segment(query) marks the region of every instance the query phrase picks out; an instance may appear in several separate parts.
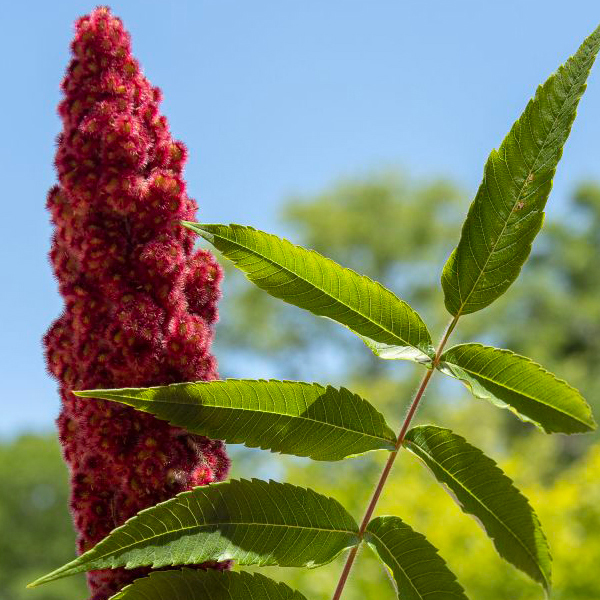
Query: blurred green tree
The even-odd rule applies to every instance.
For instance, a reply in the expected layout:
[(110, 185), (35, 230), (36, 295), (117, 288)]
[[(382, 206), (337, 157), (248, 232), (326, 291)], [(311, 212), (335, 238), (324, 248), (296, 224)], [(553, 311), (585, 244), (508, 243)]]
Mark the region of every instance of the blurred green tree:
[(80, 576), (63, 580), (55, 585), (28, 591), (25, 586), (42, 572), (72, 558), (75, 552), (75, 537), (68, 509), (69, 492), (66, 469), (60, 453), (58, 441), (55, 435), (23, 435), (13, 440), (0, 442), (0, 557), (0, 600), (65, 600), (85, 597), (87, 593), (84, 576)]

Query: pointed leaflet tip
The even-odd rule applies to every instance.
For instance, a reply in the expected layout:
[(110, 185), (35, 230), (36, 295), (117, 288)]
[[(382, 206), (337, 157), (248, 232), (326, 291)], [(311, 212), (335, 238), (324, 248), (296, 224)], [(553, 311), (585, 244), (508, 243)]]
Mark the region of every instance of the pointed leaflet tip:
[(246, 274), (247, 278), (270, 295), (320, 316), (337, 321), (362, 338), (379, 357), (381, 348), (385, 358), (401, 358), (427, 363), (433, 356), (432, 341), (426, 326), (416, 311), (392, 292), (380, 284), (313, 251), (293, 244), (287, 240), (245, 225), (196, 225), (192, 228), (211, 243), (227, 258)]
[(521, 419), (532, 423), (547, 433), (583, 433), (595, 430), (596, 426), (590, 407), (577, 390), (530, 359), (507, 350), (476, 344), (460, 344), (447, 350), (442, 356), (438, 368), (443, 372), (462, 381), (475, 397), (488, 400), (500, 407), (509, 409)]
[(600, 26), (584, 42), (575, 54), (540, 87), (497, 150), (492, 151), (485, 166), (483, 180), (466, 218), (458, 245), (452, 253), (443, 270), (442, 279), (446, 308), (454, 316), (472, 313), (485, 308), (503, 294), (517, 278), (530, 253), (532, 244), (543, 223), (544, 210), (552, 185), (554, 175), (575, 118), (578, 104), (586, 88), (586, 81), (600, 47)]
[(180, 223), (183, 227), (188, 229), (197, 234), (203, 236), (204, 234), (198, 223), (186, 221), (180, 221)]
[(230, 443), (242, 443), (249, 447), (259, 447), (274, 452), (309, 457), (315, 460), (335, 461), (374, 450), (394, 450), (396, 437), (381, 414), (366, 400), (344, 388), (325, 387), (319, 384), (293, 381), (228, 379), (218, 381), (181, 383), (155, 387), (97, 390), (78, 392), (79, 397), (92, 397), (118, 402), (155, 416), (189, 432)]
[(493, 460), (486, 456), (482, 451), (468, 443), (465, 439), (449, 430), (431, 425), (413, 427), (405, 437), (404, 446), (419, 458), (458, 503), (462, 511), (476, 518), (490, 538), (500, 556), (547, 589), (551, 587), (551, 557), (549, 547), (538, 518), (526, 497), (519, 491)]
[(147, 566), (157, 569), (167, 566), (202, 563), (208, 561), (234, 560), (241, 565), (274, 565), (296, 567), (327, 564), (342, 552), (358, 543), (358, 526), (350, 514), (335, 500), (306, 488), (283, 483), (241, 479), (198, 487), (142, 511), (114, 530), (95, 546), (69, 563), (33, 582), (34, 586), (84, 571), (123, 567), (130, 569)]
[(203, 238), (210, 243), (215, 245), (215, 236), (211, 233), (210, 228), (215, 228), (226, 227), (228, 226), (217, 224), (202, 224), (194, 222), (185, 221), (181, 221), (182, 226), (187, 228)]

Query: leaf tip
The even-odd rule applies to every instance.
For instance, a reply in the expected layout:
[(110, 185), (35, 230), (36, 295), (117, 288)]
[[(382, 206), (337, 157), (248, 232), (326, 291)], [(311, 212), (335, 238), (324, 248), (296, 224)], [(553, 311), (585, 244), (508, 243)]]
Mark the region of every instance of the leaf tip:
[(72, 561), (42, 576), (26, 585), (26, 588), (32, 588), (66, 577), (70, 576), (85, 570), (81, 568), (77, 558)]
[(31, 589), (39, 586), (51, 580), (51, 577), (52, 573), (45, 575), (31, 582), (26, 585), (26, 589)]
[(106, 390), (71, 390), (71, 393), (76, 396), (81, 398), (98, 399), (109, 399), (107, 396), (102, 394), (102, 392), (106, 392)]

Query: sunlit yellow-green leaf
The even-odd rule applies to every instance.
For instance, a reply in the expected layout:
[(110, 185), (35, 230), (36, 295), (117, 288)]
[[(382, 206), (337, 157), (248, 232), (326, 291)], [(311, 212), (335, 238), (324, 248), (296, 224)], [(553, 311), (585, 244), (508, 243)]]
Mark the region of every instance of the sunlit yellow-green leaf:
[(405, 302), (380, 284), (315, 252), (292, 244), (286, 240), (250, 227), (238, 225), (202, 224), (183, 222), (184, 225), (210, 242), (227, 258), (246, 274), (249, 280), (273, 296), (318, 315), (337, 321), (361, 337), (374, 353), (383, 358), (412, 360), (429, 364), (434, 354), (430, 335), (420, 316)]

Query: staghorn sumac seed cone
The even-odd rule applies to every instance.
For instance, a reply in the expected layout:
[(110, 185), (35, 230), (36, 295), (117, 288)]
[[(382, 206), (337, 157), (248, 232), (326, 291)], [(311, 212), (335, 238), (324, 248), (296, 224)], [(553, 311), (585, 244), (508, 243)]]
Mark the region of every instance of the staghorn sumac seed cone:
[[(108, 8), (100, 7), (76, 22), (72, 51), (73, 56), (62, 85), (64, 97), (58, 108), (63, 124), (55, 160), (59, 184), (50, 190), (47, 204), (55, 229), (50, 257), (66, 307), (44, 338), (48, 370), (59, 381), (62, 404), (58, 424), (63, 453), (71, 474), (71, 509), (78, 536), (78, 550), (85, 551), (138, 511), (192, 487), (224, 479), (230, 466), (222, 442), (188, 434), (152, 417), (111, 402), (76, 398), (70, 390), (160, 385), (184, 381), (216, 379), (216, 363), (210, 351), (222, 273), (210, 252), (194, 249), (193, 234), (179, 225), (180, 220), (194, 220), (197, 204), (187, 196), (182, 172), (186, 157), (185, 145), (172, 139), (166, 118), (159, 113), (160, 91), (148, 82), (131, 53), (130, 36)], [(119, 569), (93, 572), (87, 576), (93, 600), (104, 600), (145, 571)]]

